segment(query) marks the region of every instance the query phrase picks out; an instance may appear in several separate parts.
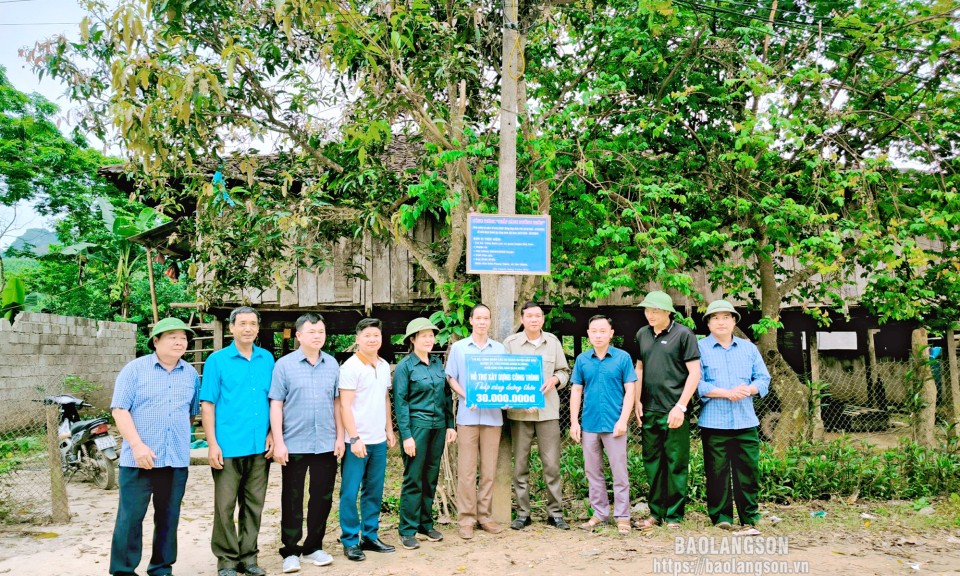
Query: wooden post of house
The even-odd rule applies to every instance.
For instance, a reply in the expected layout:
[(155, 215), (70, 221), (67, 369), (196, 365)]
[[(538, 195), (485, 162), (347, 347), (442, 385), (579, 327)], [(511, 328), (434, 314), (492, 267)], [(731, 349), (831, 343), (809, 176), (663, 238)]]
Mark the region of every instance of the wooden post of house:
[(153, 254), (151, 248), (147, 247), (146, 252), (148, 279), (150, 291), (153, 322), (155, 325), (159, 320), (159, 316), (157, 299), (153, 269)]
[(866, 333), (868, 354), (867, 357), (867, 378), (868, 406), (872, 408), (884, 409), (886, 402), (886, 395), (879, 372), (876, 349), (875, 338), (880, 329), (868, 329)]
[(947, 392), (948, 421), (951, 436), (960, 438), (960, 374), (958, 368), (956, 334), (953, 327), (945, 331), (945, 348), (947, 368), (948, 385), (944, 387)]
[(822, 396), (820, 392), (821, 380), (818, 331), (814, 330), (809, 333), (809, 347), (810, 379), (812, 411), (809, 427), (808, 435), (811, 440), (822, 440), (824, 435), (824, 424), (822, 419), (821, 404)]
[(224, 335), (223, 328), (223, 322), (218, 319), (214, 319), (211, 323), (212, 335), (212, 346), (213, 351), (217, 351), (223, 348)]
[(912, 415), (913, 439), (922, 446), (932, 448), (935, 444), (936, 387), (929, 361), (929, 350), (927, 332), (926, 328), (920, 328), (913, 331), (912, 336), (913, 365), (915, 384), (920, 395), (921, 402)]

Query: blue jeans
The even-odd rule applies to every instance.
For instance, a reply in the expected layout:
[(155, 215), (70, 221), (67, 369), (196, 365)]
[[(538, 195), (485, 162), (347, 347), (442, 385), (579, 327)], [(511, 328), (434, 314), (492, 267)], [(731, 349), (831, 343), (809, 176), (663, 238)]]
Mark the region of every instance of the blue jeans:
[[(377, 540), (386, 466), (387, 444), (383, 443), (366, 445), (367, 457), (360, 459), (352, 453), (348, 443), (345, 455), (342, 460), (340, 501), (339, 508), (341, 531), (341, 543), (345, 546), (358, 546), (361, 533), (365, 540)], [(357, 512), (358, 492), (360, 499), (359, 516)]]
[(152, 496), (154, 511), (154, 533), (151, 559), (146, 572), (152, 576), (164, 576), (172, 573), (172, 565), (177, 559), (177, 530), (181, 505), (188, 475), (188, 468), (161, 467), (148, 470), (132, 467), (119, 467), (119, 505), (112, 542), (109, 573), (119, 576), (135, 575), (142, 555), (143, 522)]

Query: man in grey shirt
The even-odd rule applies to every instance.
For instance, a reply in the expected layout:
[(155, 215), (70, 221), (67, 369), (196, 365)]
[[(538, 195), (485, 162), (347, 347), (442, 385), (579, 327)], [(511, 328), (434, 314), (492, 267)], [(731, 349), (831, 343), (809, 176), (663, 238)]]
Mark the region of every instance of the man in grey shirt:
[[(318, 566), (330, 565), (334, 559), (321, 548), (331, 507), (337, 468), (337, 460), (344, 452), (343, 428), (340, 419), (338, 386), (339, 366), (333, 357), (321, 351), (326, 335), (324, 320), (319, 314), (305, 313), (296, 320), (296, 337), (300, 345), (298, 349), (278, 360), (274, 369), (270, 393), (270, 427), (274, 440), (274, 460), (282, 466), (281, 519), (281, 553), (285, 574), (300, 571), (300, 555)], [(308, 471), (310, 479), (306, 538), (301, 546), (300, 541), (303, 534), (303, 503), (305, 480)]]

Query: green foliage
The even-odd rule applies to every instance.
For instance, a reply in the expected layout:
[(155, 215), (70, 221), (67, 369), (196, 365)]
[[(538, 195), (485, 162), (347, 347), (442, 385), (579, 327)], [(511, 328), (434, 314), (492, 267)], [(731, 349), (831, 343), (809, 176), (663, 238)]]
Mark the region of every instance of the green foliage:
[[(520, 213), (551, 211), (553, 276), (535, 297), (572, 305), (645, 290), (650, 283), (702, 300), (693, 279), (703, 274), (714, 289), (765, 311), (757, 332), (766, 351), (775, 348), (781, 305), (799, 301), (846, 312), (854, 292), (880, 319), (957, 318), (960, 197), (957, 193), (958, 63), (955, 52), (960, 36), (950, 9), (938, 0), (794, 1), (779, 5), (774, 17), (743, 4), (703, 5), (687, 0), (604, 0), (561, 4), (523, 3), (518, 15), (524, 63), (517, 146), (517, 206)], [(287, 286), (298, 267), (326, 264), (321, 239), (370, 231), (404, 246), (431, 279), (445, 311), (439, 322), (456, 324), (456, 296), (464, 291), (464, 220), (469, 211), (491, 212), (497, 204), (498, 92), (502, 65), (500, 4), (476, 1), (379, 3), (297, 0), (251, 7), (235, 0), (216, 3), (122, 1), (116, 6), (92, 3), (78, 42), (52, 41), (29, 54), (38, 71), (63, 79), (87, 112), (81, 126), (102, 137), (115, 128), (154, 199), (171, 208), (197, 197), (197, 229), (191, 230), (207, 272), (199, 300), (209, 303), (240, 287)], [(252, 143), (263, 137), (275, 142), (276, 155), (264, 160)], [(424, 241), (415, 232), (425, 225), (440, 225), (436, 237)], [(221, 165), (228, 180), (222, 189), (210, 180)], [(343, 111), (333, 122), (317, 112), (333, 108)], [(862, 292), (845, 289), (858, 276), (866, 284)]]
[(77, 394), (82, 398), (99, 391), (103, 388), (101, 385), (78, 376), (69, 375), (64, 378), (64, 386), (65, 390), (73, 394)]
[(8, 80), (5, 68), (0, 67), (0, 205), (13, 205), (20, 201), (32, 201), (36, 212), (47, 216), (89, 207), (86, 198), (103, 192), (109, 186), (94, 176), (103, 159), (101, 155), (88, 147), (83, 136), (78, 133), (65, 137), (57, 126), (56, 116), (59, 111), (56, 105), (37, 94), (25, 94), (15, 89)]
[(42, 435), (36, 436), (6, 437), (0, 437), (0, 475), (10, 472), (20, 466), (24, 460), (45, 451), (45, 441)]
[[(130, 242), (128, 238), (155, 225), (160, 219), (155, 211), (131, 199), (97, 176), (97, 169), (109, 160), (88, 147), (82, 137), (67, 137), (58, 131), (55, 120), (58, 109), (40, 96), (23, 94), (10, 85), (0, 68), (0, 162), (0, 203), (7, 204), (21, 200), (31, 201), (35, 210), (44, 215), (56, 217), (57, 236), (65, 243), (41, 257), (9, 258), (0, 262), (8, 279), (14, 271), (18, 277), (10, 290), (22, 288), (24, 302), (28, 308), (59, 314), (109, 320), (126, 320), (145, 325), (152, 317), (143, 248)], [(168, 315), (169, 302), (188, 300), (185, 283), (173, 284), (163, 274), (165, 268), (154, 263), (160, 315)], [(140, 351), (145, 351), (145, 337), (141, 339)]]
[(19, 277), (12, 277), (7, 280), (0, 292), (0, 318), (4, 318), (10, 321), (24, 308), (26, 301), (26, 288), (24, 282)]
[[(798, 442), (779, 455), (769, 444), (762, 443), (759, 463), (761, 500), (780, 503), (802, 500), (840, 498), (855, 495), (862, 500), (930, 499), (960, 492), (960, 455), (954, 451), (926, 449), (913, 442), (905, 441), (896, 449), (882, 450), (843, 437), (830, 442)], [(578, 499), (587, 497), (588, 485), (583, 469), (582, 449), (579, 445), (567, 444), (563, 449), (560, 463), (565, 495)], [(688, 487), (689, 498), (693, 504), (706, 501), (702, 449), (696, 441), (691, 447)], [(631, 442), (628, 446), (628, 471), (631, 483), (631, 500), (647, 498), (648, 488), (638, 444)], [(539, 498), (545, 498), (544, 488), (534, 483)], [(608, 485), (612, 485), (609, 468), (605, 472)]]
[(910, 415), (912, 425), (915, 429), (920, 423), (919, 421), (925, 408), (929, 406), (924, 394), (924, 389), (926, 381), (933, 378), (931, 371), (932, 362), (929, 357), (929, 347), (925, 345), (911, 349), (910, 364), (904, 375), (904, 380), (906, 396), (903, 406)]
[(445, 295), (446, 307), (432, 314), (428, 319), (441, 329), (437, 335), (437, 345), (442, 347), (453, 341), (464, 338), (470, 334), (470, 328), (468, 317), (472, 307), (476, 305), (479, 300), (475, 294), (478, 288), (477, 284), (472, 282), (461, 285), (450, 283), (443, 284), (439, 288)]

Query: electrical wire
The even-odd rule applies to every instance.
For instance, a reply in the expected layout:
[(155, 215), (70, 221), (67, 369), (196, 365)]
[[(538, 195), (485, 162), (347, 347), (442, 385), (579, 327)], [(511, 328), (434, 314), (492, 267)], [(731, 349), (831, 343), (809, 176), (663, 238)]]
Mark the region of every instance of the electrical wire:
[(79, 22), (36, 22), (34, 23), (0, 23), (0, 26), (14, 27), (17, 26), (33, 26), (64, 25), (79, 25)]
[[(510, 26), (514, 27), (516, 33), (514, 42), (508, 54), (507, 60), (504, 64), (510, 77), (515, 81), (519, 81), (523, 75), (525, 70), (525, 56), (523, 52), (520, 38), (521, 34), (519, 27), (518, 0), (512, 0), (513, 12), (512, 19), (509, 23), (505, 21), (505, 27)], [(515, 74), (510, 64), (516, 60), (517, 65)], [(504, 1), (504, 11), (506, 15), (507, 0)]]

